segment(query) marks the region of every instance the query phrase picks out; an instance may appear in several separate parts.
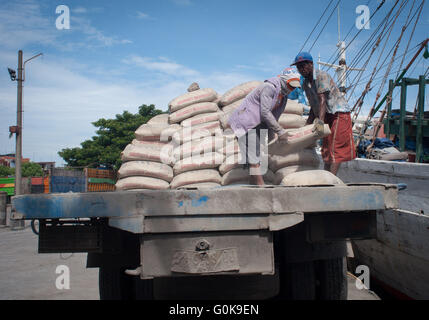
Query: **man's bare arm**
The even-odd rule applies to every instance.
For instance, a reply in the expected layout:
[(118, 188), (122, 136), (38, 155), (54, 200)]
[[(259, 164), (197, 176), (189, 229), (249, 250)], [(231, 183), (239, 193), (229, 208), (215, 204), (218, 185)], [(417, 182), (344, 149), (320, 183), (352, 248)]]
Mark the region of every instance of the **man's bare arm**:
[(319, 112), (319, 119), (323, 121), (323, 122), (327, 122), (326, 121), (325, 117), (327, 108), (328, 92), (326, 92), (318, 94), (320, 107)]
[(312, 108), (311, 107), (309, 114), (309, 116), (306, 122), (306, 125), (312, 124), (315, 118), (315, 116)]

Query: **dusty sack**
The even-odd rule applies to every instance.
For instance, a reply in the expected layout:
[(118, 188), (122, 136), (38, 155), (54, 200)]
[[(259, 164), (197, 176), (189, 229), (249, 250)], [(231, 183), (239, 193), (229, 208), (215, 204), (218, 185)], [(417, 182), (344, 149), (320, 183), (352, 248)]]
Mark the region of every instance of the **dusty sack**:
[(330, 172), (325, 170), (306, 170), (308, 171), (303, 171), (292, 173), (288, 175), (282, 180), (281, 185), (290, 186), (307, 186), (330, 185), (344, 185), (341, 179), (340, 179)]
[(305, 165), (318, 168), (320, 161), (319, 157), (314, 149), (302, 149), (302, 150), (292, 153), (281, 156), (275, 155), (270, 155), (268, 159), (269, 163), (269, 168), (275, 172), (276, 171), (284, 167), (295, 165)]
[(222, 111), (227, 114), (229, 114), (238, 108), (244, 100), (244, 98), (242, 99), (240, 99), (230, 104), (223, 107), (222, 106)]
[(275, 172), (275, 177), (274, 184), (279, 185), (282, 181), (284, 178), (293, 173), (303, 171), (310, 170), (314, 170), (318, 169), (318, 167), (303, 165), (293, 165), (291, 166), (283, 167)]
[(314, 124), (312, 125), (308, 125), (301, 128), (290, 131), (291, 135), (285, 143), (276, 139), (268, 144), (268, 153), (272, 155), (278, 155), (283, 156), (303, 149), (313, 145), (319, 139), (323, 138), (327, 136), (331, 133), (328, 125)]
[(248, 94), (262, 83), (261, 81), (248, 81), (250, 82), (243, 83), (229, 90), (223, 95), (221, 97), (219, 103), (220, 106), (225, 106), (230, 104), (240, 99), (245, 98)]
[(286, 129), (299, 128), (303, 127), (305, 125), (306, 121), (302, 116), (295, 114), (283, 113), (280, 117), (278, 122), (282, 127)]
[[(249, 184), (250, 180), (249, 169), (240, 167), (237, 167), (225, 173), (222, 177), (222, 184), (223, 186), (227, 185), (236, 184)], [(263, 177), (265, 183), (268, 184), (272, 183), (275, 179), (275, 175), (274, 174), (271, 170), (267, 170), (266, 174)]]
[(184, 172), (189, 171), (204, 169), (208, 169), (215, 168), (219, 167), (222, 163), (225, 157), (221, 154), (216, 152), (212, 152), (199, 155), (194, 155), (190, 157), (177, 161), (173, 167), (174, 175), (178, 175)]
[(206, 182), (208, 183), (200, 183), (185, 185), (177, 188), (179, 189), (190, 188), (188, 189), (194, 188), (198, 189), (207, 188), (211, 188), (220, 187), (221, 185), (221, 184), (210, 182)]
[(211, 102), (205, 102), (201, 103), (193, 104), (191, 105), (183, 108), (169, 115), (169, 123), (172, 123), (171, 124), (180, 122), (184, 120), (192, 117), (199, 114), (219, 111), (219, 107), (215, 103)]
[(156, 147), (161, 148), (170, 142), (166, 141), (149, 141), (133, 139), (131, 143), (133, 145), (137, 146), (152, 147)]
[(295, 114), (301, 116), (302, 116), (304, 112), (304, 106), (296, 100), (294, 100), (288, 99), (284, 112), (285, 113), (291, 114)]
[(119, 180), (116, 184), (116, 190), (124, 190), (143, 189), (147, 189), (160, 190), (169, 188), (169, 183), (163, 180), (150, 177), (127, 177)]
[(189, 92), (177, 97), (168, 103), (170, 113), (172, 113), (190, 105), (203, 102), (208, 102), (213, 101), (217, 99), (217, 92), (210, 88), (200, 89), (195, 91)]
[(173, 155), (176, 161), (186, 158), (190, 157), (192, 155), (197, 155), (210, 152), (216, 151), (222, 148), (224, 139), (222, 137), (214, 136), (208, 136), (202, 138), (193, 140), (185, 143), (177, 147), (173, 151)]
[(181, 122), (181, 126), (186, 127), (192, 126), (209, 122), (211, 122), (219, 120), (220, 116), (223, 113), (220, 111), (216, 112), (212, 112), (200, 114), (187, 119)]
[(172, 154), (173, 148), (171, 144), (148, 146), (138, 146), (130, 144), (124, 150), (121, 154), (121, 160), (124, 162), (128, 161), (143, 160), (158, 162), (161, 162), (165, 164), (172, 164)]
[(168, 122), (169, 114), (165, 113), (166, 114), (162, 114), (152, 117), (148, 122), (147, 120), (147, 124), (164, 124), (168, 125)]
[(223, 175), (228, 172), (235, 168), (242, 167), (243, 165), (244, 164), (240, 163), (242, 161), (242, 157), (240, 153), (236, 153), (227, 157), (224, 162), (220, 165), (219, 170), (219, 172)]
[(156, 178), (164, 180), (170, 183), (173, 178), (173, 169), (168, 165), (159, 162), (145, 161), (130, 161), (122, 164), (118, 172), (120, 179), (127, 177), (134, 176), (143, 176)]
[(197, 139), (204, 137), (213, 135), (217, 132), (221, 133), (221, 129), (219, 121), (213, 121), (189, 127), (185, 127), (175, 132), (172, 137), (173, 142), (177, 145), (179, 145), (192, 140)]
[(171, 125), (167, 124), (159, 123), (153, 124), (144, 124), (139, 127), (135, 132), (135, 137), (137, 140), (150, 141), (168, 141), (175, 132), (181, 128), (180, 125), (176, 124)]
[(221, 184), (222, 179), (218, 171), (214, 169), (201, 169), (203, 170), (189, 171), (185, 172), (178, 175), (174, 177), (170, 185), (173, 190), (181, 186), (193, 184), (211, 182)]

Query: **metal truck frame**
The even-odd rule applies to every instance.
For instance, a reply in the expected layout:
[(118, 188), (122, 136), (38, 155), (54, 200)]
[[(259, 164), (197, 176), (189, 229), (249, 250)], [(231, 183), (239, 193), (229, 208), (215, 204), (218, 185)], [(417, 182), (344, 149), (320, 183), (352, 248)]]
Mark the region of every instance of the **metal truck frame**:
[(396, 185), (378, 184), (349, 184), (349, 185), (298, 187), (270, 186), (263, 187), (235, 186), (205, 189), (151, 190), (115, 192), (49, 194), (15, 196), (12, 200), (13, 219), (40, 220), (38, 253), (88, 252), (87, 268), (100, 268), (99, 277), (100, 299), (265, 299), (269, 298), (292, 299), (347, 299), (346, 259), (346, 239), (367, 239), (376, 237), (376, 212), (398, 207), (398, 189)]

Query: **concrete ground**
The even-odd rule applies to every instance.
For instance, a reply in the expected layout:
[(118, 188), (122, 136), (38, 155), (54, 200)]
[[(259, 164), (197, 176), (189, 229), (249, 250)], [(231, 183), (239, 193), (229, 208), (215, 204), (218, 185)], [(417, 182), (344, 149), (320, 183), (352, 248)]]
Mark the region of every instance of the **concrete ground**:
[[(0, 227), (0, 300), (31, 300), (35, 299), (42, 300), (99, 300), (98, 285), (98, 269), (86, 269), (86, 254), (82, 253), (68, 254), (37, 254), (38, 238), (29, 227), (18, 231), (13, 231), (8, 227)], [(355, 285), (356, 278), (349, 273), (348, 282), (348, 300), (380, 300), (375, 294), (367, 290), (358, 290)], [(57, 289), (56, 284), (57, 278), (63, 275), (56, 273), (56, 268), (61, 265), (69, 267), (70, 277), (70, 289)]]

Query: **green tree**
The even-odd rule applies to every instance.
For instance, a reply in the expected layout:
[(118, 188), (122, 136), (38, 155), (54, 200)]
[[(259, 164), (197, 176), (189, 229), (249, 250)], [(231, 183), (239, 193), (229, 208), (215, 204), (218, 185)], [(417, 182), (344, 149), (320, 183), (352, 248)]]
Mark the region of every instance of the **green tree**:
[(81, 143), (81, 147), (62, 149), (58, 154), (64, 159), (68, 166), (75, 167), (91, 167), (93, 168), (101, 166), (113, 169), (119, 169), (121, 163), (120, 154), (125, 148), (134, 138), (134, 133), (138, 127), (145, 123), (153, 117), (162, 113), (162, 111), (157, 109), (152, 105), (141, 105), (137, 114), (133, 114), (125, 110), (122, 114), (117, 114), (115, 119), (106, 119), (102, 118), (92, 124), (99, 129), (96, 132), (97, 135)]
[(22, 163), (22, 177), (38, 177), (43, 176), (43, 172), (42, 168), (39, 164), (32, 162), (24, 162), (26, 163)]
[(11, 168), (6, 166), (0, 165), (0, 177), (6, 177), (10, 175), (14, 175), (14, 168)]

